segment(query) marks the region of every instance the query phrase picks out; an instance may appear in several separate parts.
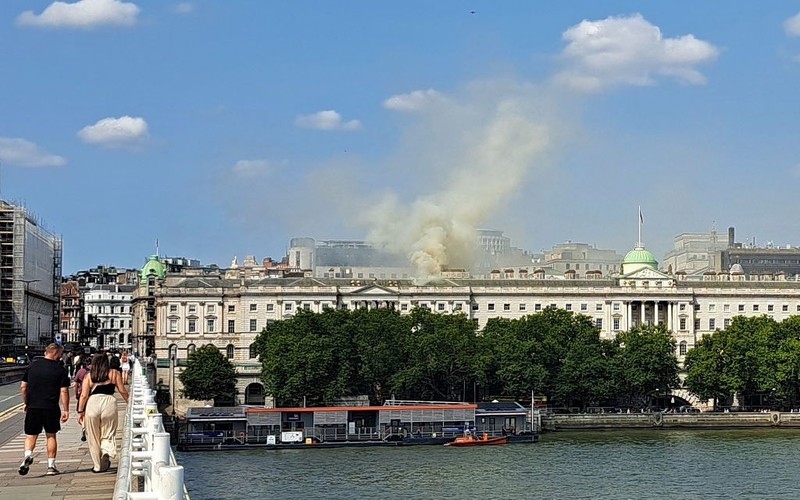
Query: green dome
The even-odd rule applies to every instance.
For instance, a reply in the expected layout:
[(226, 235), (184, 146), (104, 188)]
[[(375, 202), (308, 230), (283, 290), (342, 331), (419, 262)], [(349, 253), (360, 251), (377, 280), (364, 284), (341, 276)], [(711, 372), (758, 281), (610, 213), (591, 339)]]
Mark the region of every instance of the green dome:
[(140, 284), (145, 285), (148, 281), (148, 276), (154, 275), (157, 279), (162, 280), (166, 277), (166, 268), (164, 264), (160, 262), (158, 255), (151, 255), (146, 263), (143, 267), (140, 274)]
[(637, 247), (627, 253), (623, 261), (623, 266), (633, 264), (645, 265), (657, 269), (658, 263), (653, 254), (642, 247)]

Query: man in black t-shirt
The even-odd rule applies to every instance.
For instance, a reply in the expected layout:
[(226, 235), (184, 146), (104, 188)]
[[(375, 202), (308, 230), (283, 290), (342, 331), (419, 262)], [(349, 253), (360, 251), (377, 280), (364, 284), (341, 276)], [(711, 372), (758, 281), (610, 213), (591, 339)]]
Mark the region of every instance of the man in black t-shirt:
[(61, 423), (68, 421), (69, 387), (70, 383), (66, 369), (60, 359), (64, 348), (54, 343), (46, 347), (44, 357), (33, 362), (24, 373), (20, 388), (23, 404), (23, 409), (26, 413), (24, 431), (26, 435), (24, 457), (18, 471), (20, 475), (26, 475), (33, 461), (33, 452), (39, 435), (44, 428), (46, 436), (46, 444), (48, 459), (48, 467), (46, 475), (56, 475), (60, 473), (56, 467), (57, 443), (56, 434), (61, 428)]

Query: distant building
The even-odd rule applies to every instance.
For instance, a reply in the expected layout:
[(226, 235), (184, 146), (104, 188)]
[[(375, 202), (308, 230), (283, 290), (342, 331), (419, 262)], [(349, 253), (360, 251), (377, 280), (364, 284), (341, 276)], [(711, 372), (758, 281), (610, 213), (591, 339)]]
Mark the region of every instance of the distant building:
[(155, 352), (156, 299), (155, 292), (157, 285), (166, 278), (167, 268), (161, 261), (158, 255), (151, 255), (141, 270), (138, 285), (132, 295), (132, 307), (133, 315), (132, 336), (133, 350), (141, 355), (147, 355)]
[[(674, 238), (674, 248), (666, 253), (662, 267), (667, 273), (682, 272), (690, 276), (702, 274), (709, 271), (722, 270), (718, 252), (726, 249), (733, 244), (725, 237), (720, 238), (715, 228), (708, 233), (682, 233)], [(729, 229), (729, 234), (732, 234), (733, 228)]]
[[(312, 276), (322, 278), (365, 279), (409, 279), (414, 273), (407, 256), (382, 250), (367, 242), (359, 240), (317, 240), (305, 237), (291, 238), (287, 264), (290, 268), (302, 271), (311, 271)], [(472, 252), (473, 263), (462, 270), (474, 275), (487, 275), (493, 270), (509, 267), (531, 265), (532, 258), (527, 251), (512, 246), (510, 238), (504, 236), (502, 231), (479, 229), (476, 233), (475, 245)], [(444, 269), (448, 273), (452, 269)]]
[(27, 347), (37, 350), (58, 337), (59, 325), (59, 301), (62, 266), (62, 240), (45, 229), (26, 208), (0, 200), (0, 353), (24, 352)]
[(288, 256), (288, 267), (299, 272), (310, 271), (311, 275), (317, 277), (331, 277), (351, 279), (363, 279), (380, 278), (389, 279), (408, 278), (411, 272), (407, 257), (383, 251), (366, 242), (357, 240), (315, 240), (311, 237), (291, 238)]
[(716, 258), (719, 264), (714, 270), (718, 272), (728, 272), (735, 266), (740, 266), (742, 272), (748, 276), (771, 275), (783, 274), (787, 276), (800, 276), (800, 248), (795, 247), (785, 248), (755, 248), (733, 247), (716, 252)]
[(80, 290), (84, 290), (92, 285), (105, 285), (109, 284), (136, 285), (138, 280), (138, 270), (131, 268), (118, 268), (111, 266), (97, 265), (99, 266), (85, 270), (81, 270), (65, 278), (65, 281), (72, 281), (76, 283)]
[(94, 285), (86, 291), (83, 298), (85, 321), (94, 320), (96, 325), (95, 336), (89, 340), (91, 346), (100, 349), (132, 350), (132, 294), (137, 285), (128, 285), (110, 284), (108, 285)]
[(63, 342), (80, 343), (85, 330), (85, 326), (83, 303), (83, 297), (77, 281), (66, 281), (61, 285), (60, 300), (61, 305), (60, 324), (60, 331)]
[(714, 229), (709, 233), (683, 233), (675, 237), (675, 248), (666, 254), (662, 268), (669, 274), (680, 273), (689, 276), (699, 276), (723, 273), (741, 273), (748, 277), (771, 276), (781, 274), (792, 277), (800, 274), (800, 248), (789, 246), (778, 247), (769, 242), (763, 247), (756, 246), (755, 241), (745, 244), (736, 241), (734, 228), (730, 227), (726, 238), (720, 238)]
[(599, 249), (594, 246), (583, 243), (566, 242), (554, 246), (552, 250), (545, 253), (543, 267), (547, 267), (559, 273), (564, 273), (568, 271), (575, 271), (575, 278), (579, 279), (591, 271), (607, 275), (618, 274), (624, 257), (613, 250)]
[(532, 265), (534, 258), (525, 250), (512, 246), (510, 238), (504, 235), (503, 231), (484, 229), (478, 229), (477, 234), (477, 249), (475, 253), (473, 265), (469, 271), (474, 275), (487, 275), (494, 271), (506, 268)]

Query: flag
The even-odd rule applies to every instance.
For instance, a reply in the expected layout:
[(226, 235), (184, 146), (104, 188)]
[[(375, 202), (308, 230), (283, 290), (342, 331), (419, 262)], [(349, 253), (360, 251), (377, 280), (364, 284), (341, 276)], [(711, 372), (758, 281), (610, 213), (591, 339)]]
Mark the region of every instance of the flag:
[(640, 206), (639, 208), (639, 215), (640, 223), (643, 224), (643, 216)]

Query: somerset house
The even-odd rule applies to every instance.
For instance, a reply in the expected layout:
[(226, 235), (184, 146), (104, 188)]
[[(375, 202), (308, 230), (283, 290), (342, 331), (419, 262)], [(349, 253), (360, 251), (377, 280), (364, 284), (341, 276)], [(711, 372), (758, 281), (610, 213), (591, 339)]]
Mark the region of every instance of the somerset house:
[(213, 342), (237, 367), (239, 404), (269, 404), (259, 379), (260, 367), (253, 344), (258, 333), (272, 321), (290, 317), (301, 309), (320, 312), (327, 308), (390, 308), (404, 313), (421, 306), (437, 312), (467, 314), (481, 329), (490, 318), (519, 318), (553, 306), (590, 317), (606, 339), (641, 324), (662, 324), (674, 334), (679, 362), (702, 335), (727, 327), (735, 316), (769, 315), (779, 321), (800, 313), (800, 282), (797, 275), (761, 273), (746, 274), (738, 263), (721, 272), (709, 271), (702, 274), (668, 273), (660, 270), (654, 255), (639, 244), (622, 258), (620, 272), (586, 271), (581, 274), (571, 268), (558, 275), (533, 266), (504, 267), (477, 279), (464, 271), (443, 273), (440, 278), (422, 285), (408, 278), (315, 277), (314, 270), (291, 267), (266, 259), (260, 264), (250, 257), (240, 264), (234, 260), (229, 269), (187, 267), (176, 273), (167, 273), (156, 255), (143, 268), (140, 284), (134, 294), (134, 338), (155, 349), (159, 360), (159, 377), (169, 381), (185, 364), (186, 357), (196, 348)]

